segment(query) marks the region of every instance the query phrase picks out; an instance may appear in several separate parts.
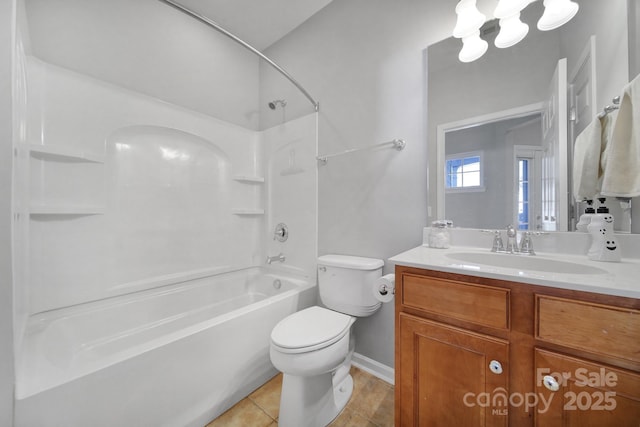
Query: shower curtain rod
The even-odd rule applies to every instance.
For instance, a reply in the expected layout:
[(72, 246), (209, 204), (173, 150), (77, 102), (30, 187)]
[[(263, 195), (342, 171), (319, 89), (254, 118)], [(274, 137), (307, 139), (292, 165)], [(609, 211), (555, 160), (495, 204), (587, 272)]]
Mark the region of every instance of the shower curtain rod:
[(158, 0), (202, 22), (235, 41), (254, 53), (264, 60), (285, 77), (300, 90), (303, 94), (312, 104), (316, 112), (319, 110), (319, 103), (314, 100), (311, 96), (290, 74), (258, 50), (246, 42), (220, 26), (220, 25), (208, 18), (185, 7), (172, 0)]

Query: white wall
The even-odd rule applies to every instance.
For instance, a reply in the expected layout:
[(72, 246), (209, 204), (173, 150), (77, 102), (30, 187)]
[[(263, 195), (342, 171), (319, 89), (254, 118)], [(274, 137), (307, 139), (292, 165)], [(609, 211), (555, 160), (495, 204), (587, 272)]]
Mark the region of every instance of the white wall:
[(13, 151), (13, 138), (12, 101), (13, 51), (15, 20), (15, 1), (2, 1), (0, 5), (0, 426), (11, 426), (13, 422), (13, 395), (14, 373), (13, 340), (12, 277), (11, 232), (12, 210), (11, 206), (12, 198), (11, 182)]
[[(358, 255), (384, 259), (421, 243), (422, 229), (427, 223), (427, 144), (425, 131), (426, 107), (424, 49), (430, 44), (447, 36), (455, 22), (454, 4), (450, 2), (428, 2), (421, 0), (343, 0), (334, 1), (293, 32), (267, 50), (267, 54), (293, 74), (320, 103), (319, 140), (319, 154), (329, 154), (351, 148), (364, 147), (396, 138), (405, 138), (407, 145), (404, 151), (398, 152), (388, 148), (331, 158), (326, 166), (319, 166), (319, 254), (333, 253)], [(356, 322), (356, 352), (389, 366), (394, 364), (394, 304), (384, 304), (380, 312)], [(392, 272), (387, 263), (385, 273)]]
[(25, 0), (33, 54), (43, 60), (154, 97), (255, 130), (258, 125), (258, 58), (252, 53), (239, 47), (236, 43), (207, 26), (157, 0), (109, 0)]
[(611, 103), (611, 98), (620, 94), (623, 86), (629, 81), (628, 57), (627, 0), (612, 0), (604, 2), (594, 2), (586, 0), (576, 16), (568, 23), (560, 28), (561, 52), (562, 57), (567, 57), (568, 73), (571, 73), (588, 40), (591, 35), (596, 35), (596, 67), (597, 109), (601, 109), (606, 105)]
[[(285, 264), (274, 263), (275, 266), (284, 268), (291, 272), (303, 274), (315, 283), (317, 274), (316, 264), (317, 250), (317, 171), (315, 158), (317, 154), (317, 115), (314, 113), (265, 130), (260, 135), (263, 157), (264, 175), (267, 182), (267, 191), (265, 203), (264, 253), (270, 257), (282, 253), (286, 259)], [(281, 223), (286, 224), (288, 231), (288, 237), (283, 243), (274, 238), (275, 227)]]

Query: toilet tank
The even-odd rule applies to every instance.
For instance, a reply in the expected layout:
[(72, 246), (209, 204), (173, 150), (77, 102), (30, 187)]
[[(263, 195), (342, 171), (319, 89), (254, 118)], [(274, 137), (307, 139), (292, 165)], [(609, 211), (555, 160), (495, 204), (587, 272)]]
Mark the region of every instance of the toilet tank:
[(379, 259), (342, 255), (335, 255), (324, 255), (318, 258), (318, 278), (320, 299), (327, 308), (353, 316), (366, 317), (377, 311), (381, 304), (374, 296), (372, 289), (373, 283), (382, 275), (383, 261)]

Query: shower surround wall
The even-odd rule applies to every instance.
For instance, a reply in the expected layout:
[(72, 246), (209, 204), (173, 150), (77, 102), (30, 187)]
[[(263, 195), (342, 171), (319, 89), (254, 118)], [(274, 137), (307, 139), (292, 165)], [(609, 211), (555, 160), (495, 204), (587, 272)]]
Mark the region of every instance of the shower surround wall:
[[(95, 64), (83, 59), (81, 30), (88, 18), (98, 34), (106, 27), (96, 18), (103, 12), (148, 29), (150, 24), (137, 15), (142, 4), (156, 12), (156, 26), (172, 21), (175, 32), (193, 31), (194, 42), (211, 36), (190, 19), (156, 1), (130, 3), (117, 1), (105, 10), (103, 2), (45, 2), (30, 0), (20, 4), (14, 104), (16, 133), (14, 165), (14, 340), (16, 360), (16, 425), (87, 425), (130, 423), (145, 412), (145, 421), (160, 425), (194, 425), (213, 418), (275, 372), (268, 359), (268, 331), (282, 317), (315, 302), (317, 203), (317, 113), (309, 114), (259, 130), (260, 99), (258, 89), (260, 66), (256, 60), (231, 51), (224, 40), (219, 51), (202, 42), (203, 56), (217, 51), (228, 70), (217, 70), (219, 93), (206, 86), (200, 98), (177, 93), (182, 83), (188, 92), (201, 83), (202, 76), (180, 75), (182, 82), (167, 81), (168, 88), (139, 81), (143, 72), (133, 65), (130, 77), (122, 62)], [(246, 319), (223, 324), (223, 317), (208, 325), (227, 325), (216, 331), (192, 334), (194, 325), (185, 328), (184, 337), (174, 329), (162, 342), (187, 339), (176, 347), (140, 347), (137, 342), (113, 359), (85, 362), (97, 369), (82, 370), (71, 343), (83, 351), (109, 339), (83, 329), (83, 339), (54, 319), (88, 314), (96, 307), (130, 305), (133, 300), (150, 297), (172, 306), (171, 299), (154, 297), (204, 278), (213, 284), (211, 294), (234, 273), (265, 264), (266, 255), (284, 254), (286, 259), (263, 273), (302, 284), (273, 298), (240, 280), (238, 287), (246, 288), (248, 304), (274, 308), (263, 311), (240, 308)], [(173, 416), (154, 420), (150, 409), (164, 398), (150, 391), (132, 394), (121, 411), (95, 399), (128, 390), (127, 382), (104, 384), (104, 378), (127, 378), (135, 383), (149, 381), (128, 370), (136, 364), (151, 365), (159, 389), (175, 383), (160, 373), (168, 366), (179, 367), (183, 355), (191, 375), (203, 366), (198, 384), (176, 383), (174, 393), (208, 390), (188, 402), (163, 404)], [(166, 317), (164, 307), (143, 305), (148, 312), (131, 315), (131, 324), (117, 327), (135, 337), (139, 330), (192, 315), (187, 312)], [(248, 85), (241, 85), (239, 99), (228, 98), (231, 91), (228, 75), (243, 73)], [(233, 339), (219, 348), (221, 333), (236, 337), (251, 331), (246, 337), (252, 346), (233, 346)], [(287, 224), (291, 235), (285, 243), (273, 240), (273, 230), (280, 221)], [(99, 422), (81, 407), (107, 411)], [(65, 340), (41, 342), (42, 331)], [(93, 43), (108, 45), (94, 34), (85, 34)], [(170, 54), (184, 46), (177, 44), (168, 47)], [(180, 299), (176, 306), (194, 307)], [(227, 103), (230, 110), (215, 115)], [(68, 41), (56, 51), (55, 42)], [(240, 64), (226, 65), (234, 57)], [(232, 385), (225, 374), (237, 379)], [(78, 18), (77, 28), (68, 24)], [(235, 67), (250, 67), (237, 73)], [(156, 63), (145, 67), (152, 72)]]
[(258, 264), (262, 261), (262, 186), (245, 183), (246, 177), (264, 177), (259, 161), (259, 133), (201, 115), (41, 62), (34, 58), (27, 58), (29, 105), (27, 145), (29, 152), (29, 213), (31, 218), (28, 234), (29, 275), (28, 314), (35, 313), (146, 289), (174, 279), (176, 274), (210, 274)]

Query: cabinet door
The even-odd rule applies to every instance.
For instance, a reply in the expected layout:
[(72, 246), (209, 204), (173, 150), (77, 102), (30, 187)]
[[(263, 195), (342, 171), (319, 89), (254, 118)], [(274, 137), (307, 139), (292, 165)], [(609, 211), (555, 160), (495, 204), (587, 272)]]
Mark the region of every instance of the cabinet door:
[(502, 426), (507, 425), (508, 375), (508, 365), (509, 345), (506, 341), (401, 313), (399, 317), (396, 367), (399, 371), (396, 398), (396, 425), (401, 426)]
[[(539, 398), (535, 414), (535, 425), (542, 427), (601, 427), (605, 426), (626, 427), (638, 427), (640, 423), (640, 374), (536, 348), (535, 352), (536, 380), (536, 387)], [(544, 378), (549, 375), (554, 377), (556, 384)], [(558, 391), (550, 391), (554, 386), (558, 387)]]

